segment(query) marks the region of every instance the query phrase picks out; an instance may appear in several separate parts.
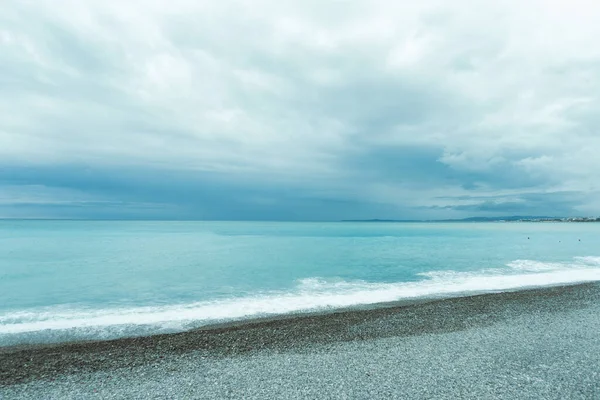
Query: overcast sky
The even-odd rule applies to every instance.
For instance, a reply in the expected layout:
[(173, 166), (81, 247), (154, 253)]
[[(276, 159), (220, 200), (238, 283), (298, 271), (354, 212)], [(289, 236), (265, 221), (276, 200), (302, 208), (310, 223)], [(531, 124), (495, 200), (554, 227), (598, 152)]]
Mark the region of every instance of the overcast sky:
[(456, 218), (487, 215), (600, 215), (600, 4), (595, 0), (418, 1), (228, 0), (3, 0), (0, 15), (0, 217), (69, 218), (330, 220), (370, 218)]

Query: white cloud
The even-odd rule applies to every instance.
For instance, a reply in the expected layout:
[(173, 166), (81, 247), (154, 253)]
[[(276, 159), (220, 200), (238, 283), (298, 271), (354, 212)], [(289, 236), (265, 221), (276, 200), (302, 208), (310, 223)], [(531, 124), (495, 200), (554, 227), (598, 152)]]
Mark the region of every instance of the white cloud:
[[(306, 187), (334, 187), (343, 198), (358, 185), (376, 201), (384, 196), (376, 193), (394, 193), (393, 204), (412, 195), (407, 186), (381, 181), (364, 181), (347, 167), (354, 154), (374, 152), (385, 146), (397, 149), (399, 157), (415, 145), (439, 149), (439, 161), (458, 174), (480, 173), (501, 174), (507, 166), (537, 182), (538, 190), (591, 191), (600, 174), (599, 139), (595, 110), (600, 109), (600, 5), (589, 0), (561, 1), (446, 2), (332, 1), (170, 1), (64, 0), (59, 7), (51, 0), (25, 1), (4, 1), (0, 24), (0, 158), (13, 165), (80, 163), (95, 165), (132, 165), (219, 172), (267, 177), (277, 182), (299, 182)], [(433, 203), (434, 194), (422, 189), (423, 204)], [(455, 181), (451, 190), (463, 191)]]

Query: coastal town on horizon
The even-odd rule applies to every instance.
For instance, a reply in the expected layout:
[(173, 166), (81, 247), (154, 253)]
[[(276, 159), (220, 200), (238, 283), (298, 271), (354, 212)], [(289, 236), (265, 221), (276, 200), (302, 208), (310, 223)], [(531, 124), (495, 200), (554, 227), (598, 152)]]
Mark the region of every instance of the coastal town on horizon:
[(404, 220), (382, 219), (352, 220), (344, 220), (341, 222), (439, 222), (516, 222), (550, 222), (571, 223), (594, 222), (600, 222), (600, 217), (544, 217), (522, 216), (507, 216), (503, 217), (472, 217), (460, 219), (427, 220)]

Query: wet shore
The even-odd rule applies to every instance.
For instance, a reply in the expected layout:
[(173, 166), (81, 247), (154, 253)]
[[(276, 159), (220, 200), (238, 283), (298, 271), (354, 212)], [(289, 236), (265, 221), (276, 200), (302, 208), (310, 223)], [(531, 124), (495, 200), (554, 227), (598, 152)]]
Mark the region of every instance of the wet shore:
[(388, 304), (366, 309), (358, 309), (319, 314), (288, 316), (214, 326), (182, 333), (105, 341), (0, 348), (0, 398), (91, 398), (313, 398), (457, 398), (482, 398), (595, 398), (600, 392), (600, 284), (585, 284), (408, 303)]

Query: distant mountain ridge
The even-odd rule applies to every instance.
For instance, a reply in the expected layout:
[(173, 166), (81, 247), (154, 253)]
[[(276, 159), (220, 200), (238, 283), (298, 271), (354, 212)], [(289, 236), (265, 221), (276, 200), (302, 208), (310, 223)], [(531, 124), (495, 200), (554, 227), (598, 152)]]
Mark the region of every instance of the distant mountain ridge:
[(403, 220), (381, 219), (349, 220), (342, 220), (342, 222), (600, 222), (600, 217), (561, 217), (539, 216), (503, 216), (501, 217), (471, 217), (460, 219), (423, 220)]

